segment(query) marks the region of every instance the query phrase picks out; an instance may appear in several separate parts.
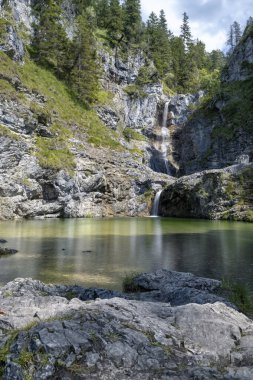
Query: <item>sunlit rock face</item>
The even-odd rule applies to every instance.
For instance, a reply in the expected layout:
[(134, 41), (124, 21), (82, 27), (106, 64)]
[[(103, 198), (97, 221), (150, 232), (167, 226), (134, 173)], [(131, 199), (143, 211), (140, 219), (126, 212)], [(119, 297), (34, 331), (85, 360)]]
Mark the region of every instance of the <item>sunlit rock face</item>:
[(217, 219), (232, 220), (253, 221), (252, 209), (253, 207), (251, 194), (253, 186), (253, 163), (249, 164), (241, 164), (222, 169), (210, 170), (182, 177), (166, 188), (162, 193), (159, 208), (159, 214), (163, 216), (190, 217), (195, 218)]
[[(101, 379), (105, 380), (118, 379), (161, 380), (166, 378), (186, 380), (190, 378), (220, 379), (252, 379), (253, 323), (244, 314), (240, 313), (215, 294), (222, 284), (218, 281), (194, 276), (189, 273), (180, 273), (161, 270), (154, 273), (141, 274), (133, 280), (142, 288), (140, 295), (152, 302), (129, 299), (134, 296), (98, 289), (86, 289), (79, 286), (49, 285), (29, 279), (16, 279), (0, 289), (1, 312), (0, 317), (1, 371), (3, 380), (34, 378), (53, 379), (61, 378), (72, 379)], [(159, 294), (165, 301), (157, 303)], [(5, 345), (8, 335), (8, 351)], [(170, 305), (170, 300), (177, 306)], [(11, 334), (15, 328), (15, 334)]]
[[(226, 82), (241, 81), (249, 79), (253, 77), (253, 33), (249, 32), (243, 39), (235, 49), (229, 61), (227, 66), (224, 70), (222, 77), (223, 81)], [(251, 28), (252, 30), (252, 25)]]

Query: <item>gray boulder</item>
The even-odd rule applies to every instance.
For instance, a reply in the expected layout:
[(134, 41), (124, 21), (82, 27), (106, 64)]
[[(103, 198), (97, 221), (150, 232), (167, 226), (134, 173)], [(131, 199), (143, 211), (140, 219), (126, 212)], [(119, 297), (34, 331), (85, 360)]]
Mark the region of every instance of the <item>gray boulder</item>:
[[(169, 303), (138, 301), (121, 298), (101, 299), (103, 295), (107, 297), (115, 295), (111, 292), (105, 293), (95, 290), (100, 298), (93, 301), (82, 301), (74, 297), (85, 291), (79, 287), (73, 287), (48, 285), (29, 279), (17, 279), (0, 289), (1, 310), (0, 315), (0, 332), (1, 368), (4, 380), (33, 378), (34, 379), (98, 379), (107, 380), (120, 379), (125, 380), (130, 378), (139, 380), (168, 379), (252, 379), (253, 369), (253, 322), (244, 315), (220, 302), (201, 304), (191, 303), (173, 307)], [(219, 281), (201, 278), (188, 274), (165, 271), (159, 271), (153, 274), (142, 274), (136, 280), (145, 290), (171, 288), (185, 288), (196, 289), (206, 293), (214, 291), (220, 285)], [(8, 335), (12, 330), (18, 328), (16, 334)]]

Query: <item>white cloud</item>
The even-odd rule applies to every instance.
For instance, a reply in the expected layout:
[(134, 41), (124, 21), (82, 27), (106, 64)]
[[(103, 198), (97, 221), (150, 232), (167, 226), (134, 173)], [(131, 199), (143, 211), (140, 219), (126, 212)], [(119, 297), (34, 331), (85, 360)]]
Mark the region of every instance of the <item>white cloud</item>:
[(244, 27), (246, 20), (251, 16), (253, 16), (252, 0), (167, 0), (156, 0), (155, 2), (152, 0), (141, 0), (143, 15), (146, 20), (148, 16), (152, 11), (158, 14), (161, 9), (164, 9), (167, 18), (169, 29), (176, 35), (180, 35), (180, 26), (182, 22), (182, 13), (186, 11), (190, 18), (190, 24), (192, 32), (194, 38), (198, 38), (204, 42), (208, 51), (215, 49), (224, 49), (229, 27), (235, 19)]

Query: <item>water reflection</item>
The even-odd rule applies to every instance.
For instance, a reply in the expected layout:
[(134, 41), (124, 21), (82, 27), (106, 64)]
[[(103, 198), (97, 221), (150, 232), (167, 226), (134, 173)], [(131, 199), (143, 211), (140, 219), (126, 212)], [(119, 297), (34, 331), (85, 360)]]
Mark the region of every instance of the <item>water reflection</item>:
[(189, 271), (199, 275), (219, 278), (224, 277), (237, 279), (248, 283), (253, 291), (253, 278), (252, 274), (253, 266), (253, 225), (249, 224), (211, 221), (188, 220), (151, 218), (139, 219), (101, 219), (30, 221), (0, 222), (0, 238), (8, 239), (8, 246), (20, 250), (17, 255), (0, 259), (0, 282), (5, 283), (17, 277), (32, 277), (46, 282), (71, 283), (77, 283), (89, 286), (104, 286), (120, 290), (123, 275), (130, 271), (151, 271), (161, 268), (183, 271)]

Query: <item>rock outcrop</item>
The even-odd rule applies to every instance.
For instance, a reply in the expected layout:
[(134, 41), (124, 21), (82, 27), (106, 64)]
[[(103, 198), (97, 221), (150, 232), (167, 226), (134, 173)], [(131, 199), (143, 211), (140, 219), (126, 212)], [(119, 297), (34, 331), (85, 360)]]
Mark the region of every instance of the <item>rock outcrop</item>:
[(253, 217), (252, 209), (253, 205), (252, 193), (253, 183), (253, 164), (241, 164), (222, 169), (205, 171), (182, 177), (174, 183), (170, 185), (162, 192), (159, 208), (159, 214), (163, 216), (188, 217), (199, 218), (233, 220), (252, 221)]
[[(142, 136), (139, 141), (128, 141), (121, 132), (125, 127), (135, 128), (142, 132), (142, 128), (148, 124), (151, 129), (156, 122), (159, 97), (162, 93), (162, 86), (147, 86), (145, 100), (138, 98), (133, 101), (124, 90), (128, 85), (135, 82), (140, 68), (145, 64), (143, 53), (138, 52), (124, 61), (113, 52), (107, 53), (99, 46), (104, 71), (101, 83), (110, 99), (108, 103), (95, 106), (98, 115), (108, 129), (117, 132), (113, 135), (108, 133), (108, 137), (117, 148), (109, 148), (104, 145), (90, 143), (85, 128), (76, 124), (75, 120), (68, 123), (59, 113), (59, 109), (53, 111), (54, 103), (49, 93), (47, 97), (40, 88), (40, 82), (36, 89), (24, 83), (18, 66), (7, 60), (4, 54), (0, 57), (0, 64), (5, 68), (0, 75), (3, 91), (0, 97), (0, 138), (1, 142), (0, 155), (0, 176), (1, 180), (0, 193), (0, 219), (27, 218), (115, 216), (114, 215), (142, 216), (150, 214), (155, 189), (172, 181), (167, 176), (153, 172), (149, 167), (149, 156), (148, 148), (150, 144), (146, 138)], [(33, 17), (31, 1), (10, 1), (10, 17), (16, 22), (15, 37), (9, 27), (5, 5), (1, 3), (1, 15), (6, 21), (6, 29), (3, 36), (4, 42), (1, 49), (14, 60), (22, 63), (24, 56), (24, 42), (20, 37), (20, 32), (24, 26), (28, 40), (31, 32)], [(63, 2), (63, 14), (69, 37), (74, 24), (74, 9), (69, 2)], [(49, 82), (52, 90), (56, 95), (59, 90), (59, 83)], [(61, 152), (54, 163), (55, 157), (49, 153), (55, 149)], [(94, 130), (99, 122), (97, 118), (92, 121)], [(99, 126), (101, 133), (107, 133), (103, 126)], [(61, 137), (61, 127), (65, 132)], [(7, 41), (13, 41), (12, 45)], [(79, 120), (79, 124), (84, 122)]]
[[(251, 320), (234, 309), (214, 299), (208, 299), (208, 292), (214, 291), (221, 285), (218, 281), (196, 277), (192, 275), (166, 271), (159, 271), (153, 274), (143, 274), (136, 279), (137, 283), (147, 290), (173, 286), (174, 292), (186, 289), (189, 280), (189, 289), (195, 289), (206, 294), (206, 303), (202, 298), (201, 304), (182, 302), (178, 299), (177, 306), (172, 306), (168, 303), (139, 301), (122, 298), (123, 295), (85, 289), (46, 285), (40, 282), (29, 279), (18, 279), (1, 288), (0, 293), (1, 306), (0, 317), (0, 347), (1, 361), (0, 366), (3, 380), (32, 378), (37, 379), (122, 379), (185, 379), (193, 378), (216, 379), (251, 379), (253, 372), (252, 352), (253, 348), (253, 324)], [(83, 295), (83, 300), (76, 298), (79, 294)], [(117, 295), (121, 298), (110, 298)], [(101, 298), (93, 301), (96, 296)]]
[(253, 77), (253, 53), (252, 55), (253, 49), (253, 26), (249, 25), (245, 31), (244, 35), (241, 42), (237, 45), (232, 55), (229, 60), (228, 64), (225, 68), (223, 72), (222, 79), (227, 82), (238, 81), (246, 80)]

